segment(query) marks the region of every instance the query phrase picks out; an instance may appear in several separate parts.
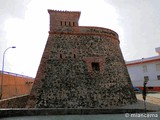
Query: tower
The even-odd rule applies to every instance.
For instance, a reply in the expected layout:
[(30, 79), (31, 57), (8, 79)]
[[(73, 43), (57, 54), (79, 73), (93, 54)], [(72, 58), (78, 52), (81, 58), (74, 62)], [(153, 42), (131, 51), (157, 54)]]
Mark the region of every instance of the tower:
[(78, 21), (80, 16), (80, 12), (58, 11), (52, 10), (48, 10), (50, 17), (50, 28), (49, 35), (42, 58), (39, 67), (32, 90), (28, 102), (27, 107), (46, 108), (105, 108), (115, 106), (119, 106), (129, 104), (136, 102), (136, 98), (133, 90), (132, 85), (119, 45), (119, 41), (118, 34), (112, 30), (104, 28), (99, 27), (79, 26)]

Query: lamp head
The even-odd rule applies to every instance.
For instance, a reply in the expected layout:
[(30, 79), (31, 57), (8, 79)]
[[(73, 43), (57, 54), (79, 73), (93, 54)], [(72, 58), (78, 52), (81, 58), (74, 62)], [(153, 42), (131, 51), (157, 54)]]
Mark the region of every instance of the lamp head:
[(16, 46), (12, 46), (12, 48), (16, 48)]

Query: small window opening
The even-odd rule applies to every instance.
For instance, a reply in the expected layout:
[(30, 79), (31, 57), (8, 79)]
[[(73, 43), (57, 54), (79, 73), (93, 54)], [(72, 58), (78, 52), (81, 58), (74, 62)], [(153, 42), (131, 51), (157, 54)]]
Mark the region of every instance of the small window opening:
[(60, 54), (60, 58), (62, 58), (62, 54)]
[(160, 75), (157, 75), (157, 79), (160, 80)]
[(75, 26), (75, 22), (73, 22), (73, 26)]
[(71, 26), (71, 23), (69, 21), (69, 26)]
[(65, 27), (66, 25), (66, 20), (65, 22)]
[(63, 23), (61, 20), (61, 25), (62, 27)]
[(148, 76), (144, 76), (144, 80), (147, 81), (149, 80), (149, 77)]
[(100, 68), (99, 63), (95, 62), (94, 63), (93, 61), (92, 66), (93, 71), (100, 71)]
[(76, 55), (74, 53), (74, 58), (76, 58)]

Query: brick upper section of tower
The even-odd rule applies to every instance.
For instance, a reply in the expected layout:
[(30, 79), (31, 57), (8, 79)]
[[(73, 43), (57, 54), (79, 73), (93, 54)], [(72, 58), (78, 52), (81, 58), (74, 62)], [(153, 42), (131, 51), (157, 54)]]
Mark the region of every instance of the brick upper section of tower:
[(62, 27), (69, 27), (78, 26), (79, 16), (80, 18), (80, 12), (74, 12), (64, 11), (48, 10), (48, 11), (50, 15), (50, 31), (56, 31), (60, 29), (62, 29)]
[(116, 39), (118, 38), (118, 34), (112, 30), (110, 29), (100, 27), (86, 26), (79, 26), (79, 20), (81, 12), (77, 11), (72, 12), (68, 11), (62, 11), (52, 10), (48, 10), (48, 12), (50, 15), (50, 29), (49, 34), (56, 33), (63, 33), (74, 34), (72, 33), (81, 34), (99, 34), (107, 36), (105, 35), (107, 35)]

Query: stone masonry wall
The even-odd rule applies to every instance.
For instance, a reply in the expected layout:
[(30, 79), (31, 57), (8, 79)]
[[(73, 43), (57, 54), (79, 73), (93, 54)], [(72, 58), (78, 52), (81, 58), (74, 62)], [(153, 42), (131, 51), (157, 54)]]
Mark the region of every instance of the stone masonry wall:
[(119, 106), (129, 104), (136, 102), (136, 99), (129, 76), (119, 45), (119, 41), (117, 33), (109, 29), (97, 27), (78, 26), (78, 21), (80, 16), (80, 12), (58, 11), (52, 10), (48, 10), (50, 17), (50, 28), (48, 40), (44, 51), (34, 84), (26, 107), (47, 108), (101, 108), (105, 108), (115, 106)]
[(119, 41), (116, 35), (112, 37), (108, 35), (97, 33), (99, 34), (82, 34), (74, 33), (66, 34), (58, 33), (54, 33), (49, 35), (47, 43), (42, 57), (40, 66), (33, 87), (27, 107), (48, 108), (104, 108), (114, 106), (120, 106), (136, 102), (136, 98), (132, 86), (119, 45)]
[[(23, 96), (18, 96), (7, 99), (0, 100), (0, 108), (25, 108), (25, 106), (26, 106), (29, 95), (21, 95)], [(0, 112), (1, 114), (1, 110)], [(1, 115), (2, 117), (2, 114)]]

